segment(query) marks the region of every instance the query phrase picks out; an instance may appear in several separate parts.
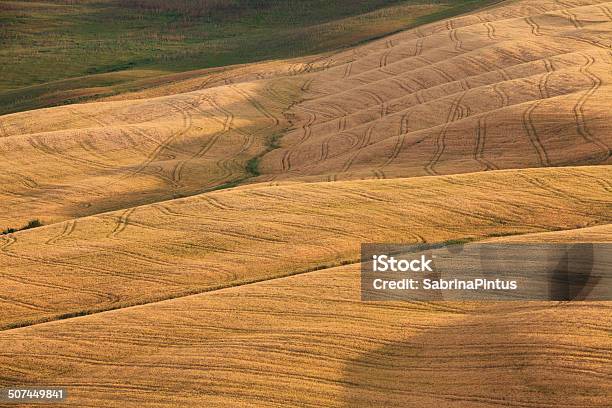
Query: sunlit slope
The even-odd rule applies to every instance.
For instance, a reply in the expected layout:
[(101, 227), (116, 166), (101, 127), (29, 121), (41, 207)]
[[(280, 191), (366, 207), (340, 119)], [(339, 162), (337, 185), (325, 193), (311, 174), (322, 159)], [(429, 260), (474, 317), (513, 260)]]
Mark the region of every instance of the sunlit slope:
[(583, 227), (611, 222), (612, 206), (610, 202), (612, 170), (610, 166), (503, 171), (440, 177), (243, 187), (83, 218), (0, 237), (0, 321), (2, 326), (14, 326), (63, 316), (113, 308), (342, 264), (357, 260), (360, 242), (430, 242)]
[(502, 242), (526, 242), (530, 243), (535, 242), (544, 243), (548, 242), (551, 243), (555, 242), (560, 243), (584, 243), (582, 242), (597, 243), (608, 242), (612, 241), (612, 224), (606, 224), (587, 228), (577, 229), (572, 229), (561, 231), (548, 232), (520, 235), (516, 235), (491, 239), (491, 241)]
[[(344, 56), (339, 59), (334, 58), (334, 54), (326, 54), (307, 56), (293, 59), (266, 61), (254, 63), (182, 72), (144, 80), (139, 83), (137, 88), (143, 88), (135, 91), (122, 93), (101, 99), (103, 101), (130, 100), (172, 95), (180, 93), (184, 93), (231, 84), (283, 77), (299, 76), (308, 73), (318, 72), (328, 68), (333, 65), (343, 63), (348, 59)], [(307, 79), (302, 79), (303, 83)]]
[[(473, 303), (360, 302), (358, 265), (350, 265), (137, 307), (0, 332), (0, 386), (35, 382), (69, 388), (69, 398), (63, 405), (73, 407), (275, 406), (328, 407), (528, 407), (606, 407), (609, 401), (611, 356), (609, 349), (610, 306), (606, 303), (510, 302)], [(610, 225), (561, 233), (563, 241), (569, 234), (579, 240), (592, 235), (594, 230), (607, 232), (607, 242), (612, 237)], [(529, 241), (544, 235), (553, 240), (557, 233), (527, 235)]]
[(147, 99), (81, 104), (0, 116), (0, 228), (19, 227), (32, 218), (39, 218), (46, 224), (57, 221), (199, 193), (217, 187), (235, 183), (251, 175), (248, 162), (268, 149), (273, 137), (286, 128), (286, 121), (282, 113), (298, 94), (302, 82), (280, 78), (276, 81), (243, 82), (194, 92)]
[(294, 119), (294, 129), (282, 138), (281, 148), (268, 153), (261, 161), (262, 180), (279, 179), (330, 180), (362, 178), (384, 178), (442, 174), (510, 168), (603, 164), (611, 162), (612, 128), (612, 33), (612, 2), (590, 1), (516, 1), (479, 12), (403, 32), (334, 56), (338, 61), (349, 60), (321, 73), (305, 75), (309, 78), (307, 99), (293, 106), (290, 112)]
[(302, 57), (354, 45), (401, 30), (462, 13), (491, 4), (497, 0), (361, 0), (356, 2), (351, 0), (294, 0), (272, 1), (250, 0), (189, 0), (185, 1), (99, 0), (75, 1), (53, 0), (5, 0), (0, 3), (1, 32), (0, 65), (0, 114), (10, 113), (82, 101), (89, 101), (118, 94), (146, 89), (161, 83), (202, 75), (202, 72), (188, 71), (209, 68), (212, 72), (232, 65), (275, 59)]
[(0, 228), (18, 228), (37, 217), (45, 224), (190, 195), (247, 181), (293, 180), (312, 181), (403, 177), (460, 173), (494, 169), (609, 164), (612, 133), (611, 36), (612, 3), (519, 1), (506, 3), (472, 14), (406, 31), (352, 49), (326, 55), (191, 72), (147, 80), (145, 91), (126, 94), (109, 101), (39, 110), (0, 116)]

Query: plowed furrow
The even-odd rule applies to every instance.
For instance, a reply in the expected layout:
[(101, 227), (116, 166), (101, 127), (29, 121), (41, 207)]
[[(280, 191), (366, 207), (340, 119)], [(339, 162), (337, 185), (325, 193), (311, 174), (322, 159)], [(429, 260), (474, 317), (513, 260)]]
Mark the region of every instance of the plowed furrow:
[(52, 245), (70, 236), (74, 231), (76, 227), (77, 221), (78, 220), (70, 220), (63, 222), (64, 226), (61, 232), (56, 236), (46, 241), (46, 244)]
[(551, 164), (546, 151), (543, 146), (539, 138), (532, 116), (533, 112), (542, 102), (542, 100), (538, 100), (530, 105), (523, 113), (523, 125), (528, 137), (530, 142), (534, 148), (537, 154), (539, 162), (542, 167), (546, 167), (551, 165)]
[(486, 130), (487, 122), (486, 124), (487, 116), (483, 116), (478, 119), (477, 126), (475, 130), (475, 138), (476, 138), (474, 154), (474, 159), (479, 162), (483, 166), (485, 170), (495, 170), (499, 168), (489, 160), (485, 159), (484, 154), (485, 148)]
[(584, 108), (588, 100), (595, 94), (602, 84), (602, 80), (588, 69), (594, 64), (594, 59), (588, 55), (583, 55), (587, 60), (587, 64), (580, 68), (580, 71), (590, 79), (592, 83), (591, 88), (586, 91), (578, 100), (573, 109), (576, 121), (578, 132), (585, 140), (596, 145), (602, 151), (602, 157), (599, 162), (604, 162), (609, 159), (611, 155), (611, 151), (610, 147), (593, 134), (589, 129), (586, 119), (585, 120)]

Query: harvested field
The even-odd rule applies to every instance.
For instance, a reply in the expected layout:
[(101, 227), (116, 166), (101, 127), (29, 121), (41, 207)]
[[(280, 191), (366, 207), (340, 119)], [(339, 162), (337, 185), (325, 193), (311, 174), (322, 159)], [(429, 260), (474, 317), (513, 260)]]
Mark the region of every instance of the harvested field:
[[(70, 387), (71, 397), (65, 406), (86, 407), (258, 406), (357, 407), (384, 406), (421, 407), (551, 407), (555, 406), (604, 407), (610, 400), (610, 303), (513, 302), (469, 303), (360, 302), (359, 297), (359, 274), (357, 264), (136, 307), (8, 331), (0, 333), (0, 359), (6, 383), (21, 383), (27, 381)], [(589, 236), (595, 231), (606, 230), (608, 240), (612, 232), (609, 226), (561, 233), (563, 238)], [(541, 234), (526, 236), (532, 241)]]
[[(612, 397), (611, 302), (453, 302), (443, 301), (367, 302), (360, 300), (360, 243), (457, 243), (476, 241), (543, 243), (612, 243), (612, 2), (513, 0), (327, 54), (160, 75), (144, 70), (134, 75), (141, 86), (123, 91), (99, 101), (0, 115), (0, 330), (0, 387), (66, 386), (69, 396), (62, 406), (79, 407), (372, 407), (581, 407), (607, 407)], [(79, 81), (70, 79), (62, 89), (72, 93)], [(118, 80), (112, 73), (91, 81)]]
[(168, 77), (168, 83), (113, 98), (107, 102), (75, 105), (2, 116), (0, 120), (0, 168), (3, 180), (0, 226), (10, 228), (37, 217), (47, 223), (196, 194), (241, 183), (285, 180), (324, 181), (448, 174), (512, 168), (610, 164), (612, 130), (610, 74), (610, 23), (608, 3), (582, 2), (573, 6), (550, 2), (519, 2), (403, 32), (350, 50), (324, 56), (249, 65), (219, 71)]
[(289, 80), (275, 83), (275, 93), (266, 93), (264, 83), (248, 82), (184, 94), (132, 101), (107, 102), (66, 106), (3, 116), (0, 121), (4, 133), (0, 140), (0, 181), (2, 185), (0, 211), (0, 225), (10, 226), (22, 224), (32, 217), (43, 219), (44, 224), (137, 205), (171, 199), (235, 184), (250, 176), (246, 163), (266, 150), (270, 138), (287, 127), (282, 111), (300, 88)]
[(336, 60), (349, 60), (319, 74), (310, 74), (306, 100), (293, 106), (294, 129), (282, 139), (281, 148), (268, 153), (262, 160), (262, 180), (300, 179), (305, 180), (336, 180), (362, 178), (386, 178), (444, 174), (511, 168), (611, 164), (612, 129), (610, 73), (612, 36), (609, 3), (582, 1), (570, 7), (569, 2), (539, 1), (515, 3), (397, 34), (363, 47), (335, 55)]
[(69, 221), (0, 237), (0, 254), (5, 270), (1, 277), (0, 294), (3, 304), (0, 322), (6, 327), (25, 325), (43, 320), (119, 307), (334, 266), (358, 260), (359, 242), (442, 242), (448, 240), (577, 228), (611, 222), (612, 206), (609, 200), (612, 167), (595, 167), (488, 172), (446, 177), (302, 184), (279, 186), (252, 186), (216, 192)]

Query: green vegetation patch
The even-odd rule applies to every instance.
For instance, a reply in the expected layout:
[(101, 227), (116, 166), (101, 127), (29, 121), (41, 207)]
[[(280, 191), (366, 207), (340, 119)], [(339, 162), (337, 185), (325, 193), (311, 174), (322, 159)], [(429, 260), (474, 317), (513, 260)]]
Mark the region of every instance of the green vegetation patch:
[[(105, 78), (88, 76), (136, 70), (143, 73), (154, 72), (160, 75), (176, 72), (272, 59), (296, 57), (346, 47), (420, 24), (453, 15), (495, 2), (491, 0), (249, 0), (73, 0), (15, 1), (0, 1), (0, 114), (110, 95), (117, 92), (116, 88), (102, 89), (100, 84)], [(126, 76), (119, 79), (125, 84), (135, 79)], [(68, 83), (62, 80), (80, 77)]]
[(43, 224), (40, 220), (36, 219), (32, 220), (30, 220), (25, 226), (18, 228), (8, 228), (0, 232), (0, 235), (4, 235), (24, 230), (39, 227), (43, 225)]

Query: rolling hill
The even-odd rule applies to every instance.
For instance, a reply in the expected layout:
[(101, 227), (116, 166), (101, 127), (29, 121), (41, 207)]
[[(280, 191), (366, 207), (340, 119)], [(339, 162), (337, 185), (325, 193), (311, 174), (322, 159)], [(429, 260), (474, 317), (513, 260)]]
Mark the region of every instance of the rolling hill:
[[(445, 12), (429, 14), (433, 22), (332, 52), (181, 72), (134, 73), (138, 86), (115, 84), (122, 92), (96, 93), (94, 101), (0, 115), (0, 229), (21, 228), (35, 218), (45, 225), (0, 235), (0, 387), (45, 385), (67, 387), (69, 397), (61, 406), (86, 407), (264, 406), (339, 407), (604, 407), (610, 404), (611, 386), (610, 302), (364, 302), (360, 300), (359, 243), (574, 242), (612, 242), (612, 1), (511, 0), (447, 19)], [(81, 80), (67, 80), (62, 90), (72, 92)]]
[(353, 45), (397, 31), (492, 4), (496, 0), (362, 0), (357, 2), (349, 0), (213, 0), (41, 0), (5, 0), (0, 3), (0, 114), (86, 101), (151, 87), (178, 77), (196, 77), (202, 75), (202, 67), (212, 72), (223, 70), (228, 66), (272, 59), (302, 57)]
[(612, 42), (609, 4), (589, 4), (585, 1), (570, 9), (559, 2), (525, 2), (520, 4), (465, 16), (387, 37), (383, 40), (334, 56), (351, 60), (318, 74), (311, 74), (306, 100), (293, 106), (289, 113), (294, 119), (295, 129), (282, 138), (281, 148), (268, 153), (261, 161), (262, 180), (283, 179), (326, 180), (419, 176), (510, 168), (543, 167), (611, 163), (612, 121), (609, 108), (612, 92), (610, 85), (610, 50)]
[(286, 97), (299, 93), (299, 87), (289, 82), (282, 89), (283, 83), (276, 82), (274, 97), (264, 98), (266, 90), (259, 82), (245, 82), (234, 85), (207, 89), (200, 92), (131, 101), (71, 105), (4, 116), (0, 123), (5, 135), (0, 140), (2, 185), (9, 187), (3, 190), (1, 225), (9, 227), (22, 224), (29, 218), (39, 218), (47, 223), (194, 194), (233, 184), (250, 176), (247, 163), (267, 149), (269, 142), (287, 126), (281, 111), (289, 106)]
[(195, 194), (244, 182), (264, 182), (280, 180), (325, 181), (347, 179), (408, 177), (515, 168), (610, 164), (612, 128), (610, 110), (610, 22), (607, 3), (584, 2), (569, 8), (558, 2), (519, 2), (403, 32), (335, 55), (250, 65), (194, 78), (187, 78), (106, 101), (4, 115), (0, 120), (0, 151), (5, 200), (1, 204), (0, 226), (15, 228), (36, 217), (46, 223)]
[[(63, 405), (85, 407), (263, 406), (352, 407), (387, 406), (418, 407), (551, 407), (556, 406), (605, 407), (610, 396), (610, 302), (495, 302), (489, 303), (363, 302), (359, 301), (359, 268), (356, 264), (140, 306), (2, 332), (0, 339), (4, 383), (32, 382), (69, 387), (70, 397)], [(608, 243), (612, 232), (609, 226), (543, 234), (548, 239), (587, 239), (603, 232)], [(542, 235), (526, 235), (530, 242)]]
[(0, 237), (0, 258), (3, 262), (0, 295), (4, 305), (0, 315), (0, 324), (6, 327), (25, 325), (44, 320), (71, 316), (194, 293), (328, 267), (359, 260), (359, 242), (433, 242), (575, 228), (610, 223), (612, 206), (610, 200), (612, 171), (611, 167), (584, 167), (580, 168), (516, 170), (442, 177), (261, 186), (255, 185), (215, 192), (72, 220)]

